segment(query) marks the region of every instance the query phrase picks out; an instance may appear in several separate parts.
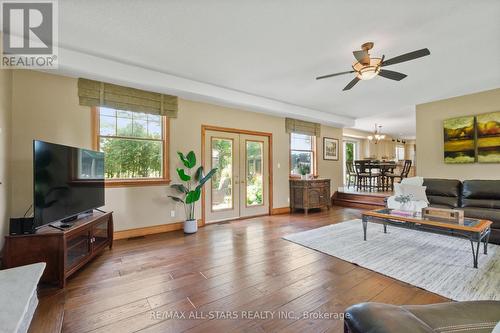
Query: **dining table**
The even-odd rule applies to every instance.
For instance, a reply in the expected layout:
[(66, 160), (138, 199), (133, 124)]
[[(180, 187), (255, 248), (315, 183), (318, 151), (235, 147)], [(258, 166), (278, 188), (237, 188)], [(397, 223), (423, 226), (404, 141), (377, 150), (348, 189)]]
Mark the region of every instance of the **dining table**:
[(389, 173), (393, 173), (398, 166), (397, 162), (391, 161), (382, 161), (366, 160), (356, 161), (356, 163), (363, 164), (363, 169), (371, 174), (375, 174), (378, 169), (380, 175), (380, 179), (378, 179), (377, 188), (381, 188), (383, 190), (388, 190), (389, 185), (384, 176)]

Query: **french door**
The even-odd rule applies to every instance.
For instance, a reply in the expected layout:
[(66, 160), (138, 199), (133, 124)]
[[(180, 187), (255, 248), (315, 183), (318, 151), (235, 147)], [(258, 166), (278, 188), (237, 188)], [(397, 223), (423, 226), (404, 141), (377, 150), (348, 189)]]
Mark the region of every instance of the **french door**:
[(265, 214), (269, 213), (269, 142), (267, 136), (260, 136), (207, 130), (205, 134), (205, 171), (217, 167), (217, 171), (205, 188), (205, 214), (207, 223)]
[(346, 164), (348, 162), (352, 162), (357, 159), (358, 159), (358, 142), (355, 141), (343, 140), (343, 145), (344, 153), (343, 155), (344, 159), (343, 168), (344, 182), (344, 186), (347, 186), (348, 182), (348, 177), (347, 173)]

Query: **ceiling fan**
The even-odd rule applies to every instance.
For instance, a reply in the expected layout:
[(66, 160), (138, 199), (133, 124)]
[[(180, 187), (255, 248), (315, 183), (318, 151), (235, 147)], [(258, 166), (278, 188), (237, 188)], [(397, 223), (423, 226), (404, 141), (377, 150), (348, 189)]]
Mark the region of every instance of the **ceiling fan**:
[(356, 73), (356, 77), (351, 81), (347, 85), (342, 91), (350, 90), (353, 86), (361, 80), (369, 80), (379, 75), (388, 79), (399, 81), (405, 78), (408, 75), (401, 73), (381, 68), (383, 67), (400, 63), (416, 59), (425, 56), (430, 55), (430, 51), (426, 48), (407, 53), (387, 60), (385, 60), (385, 54), (380, 58), (370, 57), (368, 51), (372, 49), (375, 44), (372, 42), (366, 42), (361, 46), (361, 50), (353, 51), (353, 54), (357, 61), (352, 66), (353, 70), (320, 76), (315, 79), (318, 80), (351, 73)]

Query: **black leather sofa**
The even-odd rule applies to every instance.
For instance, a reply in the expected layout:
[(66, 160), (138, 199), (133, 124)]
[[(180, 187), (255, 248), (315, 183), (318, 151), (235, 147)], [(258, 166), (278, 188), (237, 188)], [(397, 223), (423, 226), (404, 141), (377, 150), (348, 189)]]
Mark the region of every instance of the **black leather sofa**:
[(443, 179), (425, 178), (423, 186), (426, 186), (426, 193), (430, 207), (449, 208), (464, 210), (465, 217), (486, 219), (493, 221), (491, 234), (489, 239), (490, 243), (500, 244), (500, 180), (467, 180), (463, 181), (447, 179)]
[(363, 303), (352, 306), (344, 312), (344, 333), (491, 333), (500, 320), (500, 301), (469, 301), (467, 302), (456, 302), (422, 305), (399, 306), (377, 303)]

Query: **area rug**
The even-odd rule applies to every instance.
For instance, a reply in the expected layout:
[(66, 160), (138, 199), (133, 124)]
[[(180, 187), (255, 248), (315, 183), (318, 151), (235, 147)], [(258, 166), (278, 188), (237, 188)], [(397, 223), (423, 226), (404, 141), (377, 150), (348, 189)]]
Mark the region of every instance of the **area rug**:
[(473, 261), (470, 240), (462, 239), (388, 226), (388, 233), (384, 234), (382, 225), (368, 223), (367, 241), (363, 241), (362, 221), (358, 219), (344, 222), (306, 231), (288, 235), (282, 238), (307, 247), (325, 253), (432, 292), (457, 301), (474, 300), (500, 300), (500, 246), (492, 244), (488, 245), (488, 254), (484, 255), (482, 251), (482, 244), (479, 257), (478, 269), (473, 268)]

